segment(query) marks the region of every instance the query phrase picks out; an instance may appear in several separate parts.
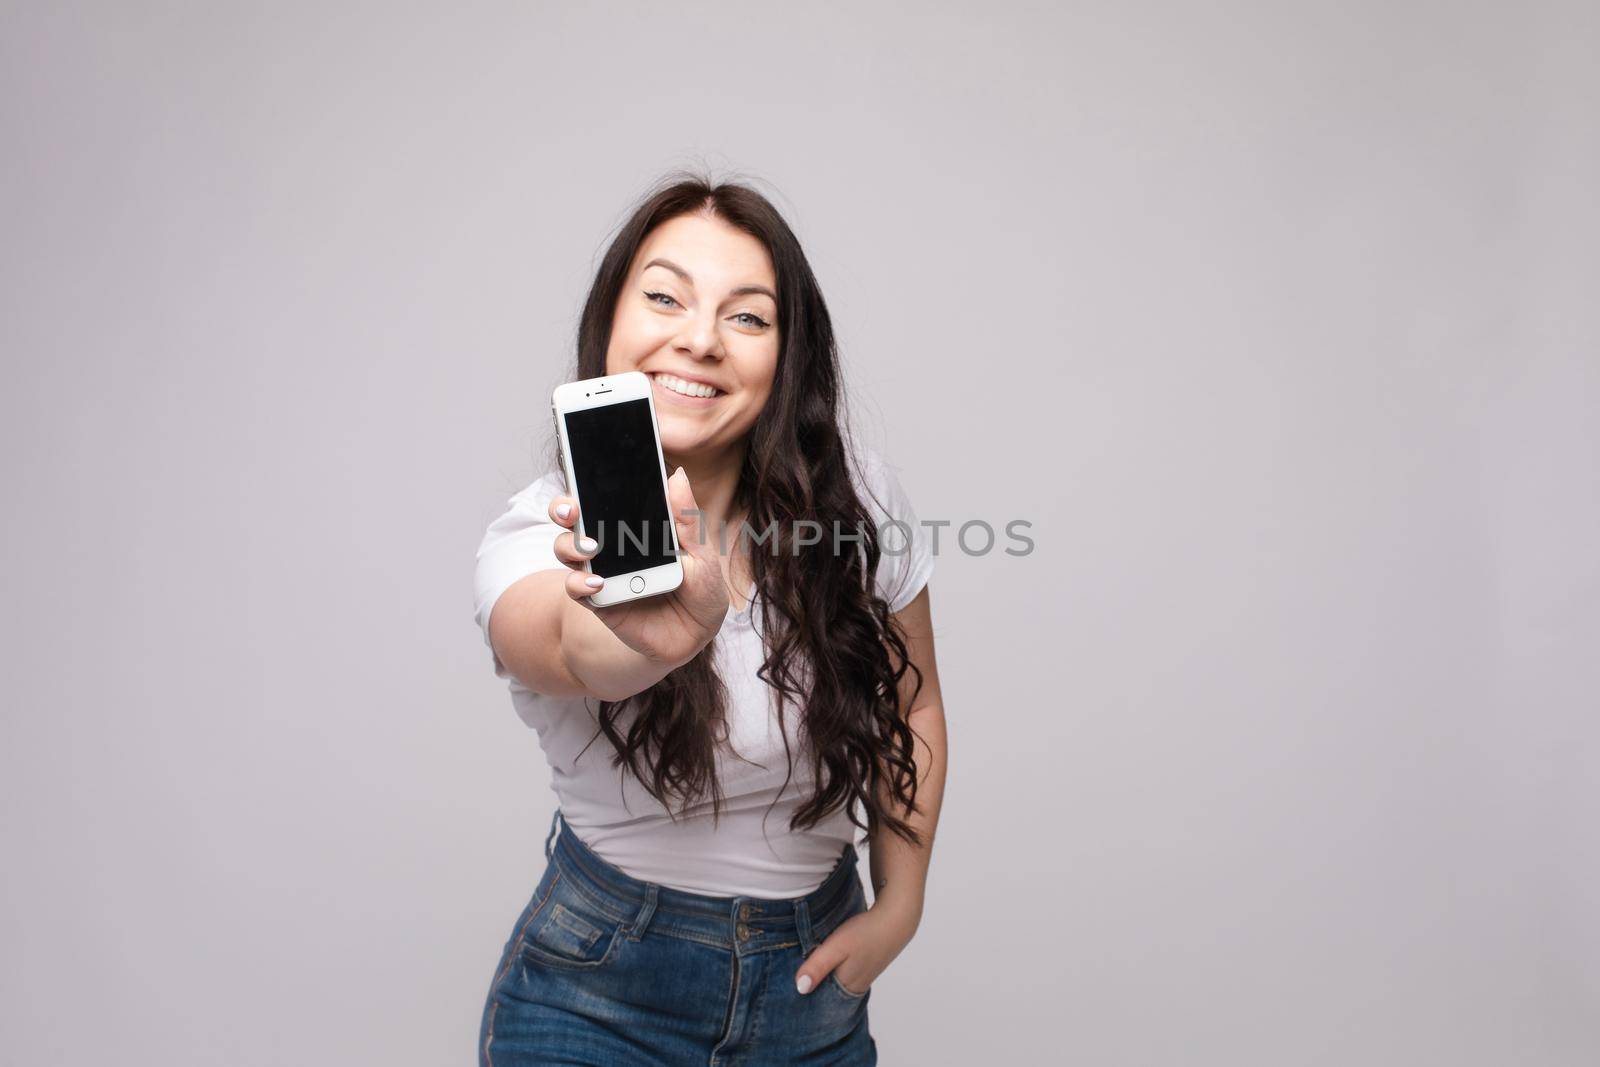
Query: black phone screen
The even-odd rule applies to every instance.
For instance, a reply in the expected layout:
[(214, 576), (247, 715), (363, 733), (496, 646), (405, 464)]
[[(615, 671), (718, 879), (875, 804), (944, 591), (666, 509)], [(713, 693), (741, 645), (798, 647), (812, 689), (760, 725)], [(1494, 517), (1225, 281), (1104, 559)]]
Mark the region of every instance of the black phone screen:
[(584, 532), (599, 541), (599, 550), (589, 563), (593, 572), (605, 578), (675, 562), (669, 507), (662, 489), (664, 470), (660, 459), (647, 398), (565, 413), (566, 432)]

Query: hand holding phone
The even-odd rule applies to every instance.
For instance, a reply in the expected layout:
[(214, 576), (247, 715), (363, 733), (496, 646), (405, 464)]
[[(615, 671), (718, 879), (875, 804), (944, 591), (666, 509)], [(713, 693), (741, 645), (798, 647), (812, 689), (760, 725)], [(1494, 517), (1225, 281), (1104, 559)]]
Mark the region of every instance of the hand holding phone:
[(700, 544), (695, 502), (687, 474), (681, 472), (667, 482), (674, 517), (689, 511), (688, 518), (677, 519), (683, 580), (671, 593), (629, 601), (609, 607), (593, 606), (586, 565), (594, 553), (580, 550), (573, 530), (579, 518), (579, 502), (571, 496), (558, 496), (551, 501), (550, 518), (567, 529), (555, 541), (556, 556), (570, 568), (564, 588), (571, 599), (589, 608), (623, 643), (653, 662), (681, 665), (694, 657), (719, 631), (729, 608), (728, 590), (712, 543)]
[(594, 612), (625, 644), (654, 662), (678, 664), (688, 661), (717, 634), (730, 606), (719, 557), (701, 530), (691, 486), (684, 471), (666, 480), (649, 379), (639, 372), (566, 383), (555, 390), (552, 404), (569, 493), (551, 501), (550, 518), (567, 530), (556, 538), (556, 556), (573, 571), (565, 583), (568, 595)]

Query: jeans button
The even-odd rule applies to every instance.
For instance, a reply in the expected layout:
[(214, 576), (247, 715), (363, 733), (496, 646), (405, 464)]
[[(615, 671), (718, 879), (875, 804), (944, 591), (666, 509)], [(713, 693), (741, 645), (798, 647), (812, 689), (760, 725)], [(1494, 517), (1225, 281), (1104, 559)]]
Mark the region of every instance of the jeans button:
[(750, 934), (749, 927), (743, 922), (737, 923), (736, 932), (737, 936), (740, 941), (748, 941)]
[(751, 915), (752, 906), (747, 903), (740, 906), (739, 911), (739, 920), (748, 920)]

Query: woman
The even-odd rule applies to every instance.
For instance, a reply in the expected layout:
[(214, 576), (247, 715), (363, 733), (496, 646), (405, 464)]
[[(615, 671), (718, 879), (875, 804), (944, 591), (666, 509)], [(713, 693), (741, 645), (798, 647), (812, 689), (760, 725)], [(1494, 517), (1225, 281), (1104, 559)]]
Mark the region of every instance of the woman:
[[(767, 199), (744, 186), (687, 179), (659, 188), (625, 223), (602, 261), (581, 318), (575, 379), (639, 370), (651, 376), (685, 576), (678, 591), (626, 605), (593, 608), (583, 567), (595, 544), (573, 540), (578, 507), (555, 470), (512, 498), (510, 510), (491, 525), (477, 554), (477, 617), (522, 719), (538, 731), (559, 802), (542, 879), (513, 929), (493, 978), (480, 1033), (481, 1064), (875, 1064), (877, 1052), (866, 1021), (872, 984), (916, 932), (943, 786), (945, 737), (926, 584), (933, 554), (896, 478), (876, 456), (853, 457), (843, 430), (837, 359), (827, 308), (796, 237)], [(855, 828), (868, 837), (875, 901), (868, 909), (856, 866)]]

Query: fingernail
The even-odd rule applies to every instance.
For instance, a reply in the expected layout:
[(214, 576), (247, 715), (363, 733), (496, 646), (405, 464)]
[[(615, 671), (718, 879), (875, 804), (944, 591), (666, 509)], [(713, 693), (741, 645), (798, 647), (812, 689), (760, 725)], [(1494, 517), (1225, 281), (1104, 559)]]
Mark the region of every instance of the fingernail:
[(557, 506), (556, 511), (558, 518), (565, 519), (570, 515), (571, 509), (571, 505), (567, 504), (562, 504)]
[(586, 536), (579, 539), (578, 546), (585, 554), (593, 553), (597, 550), (598, 546), (597, 542), (592, 538)]
[(809, 993), (812, 987), (812, 980), (810, 976), (802, 974), (797, 978), (797, 989), (802, 995)]
[(591, 588), (601, 588), (604, 584), (604, 578), (597, 575), (592, 575), (585, 579), (585, 584)]

